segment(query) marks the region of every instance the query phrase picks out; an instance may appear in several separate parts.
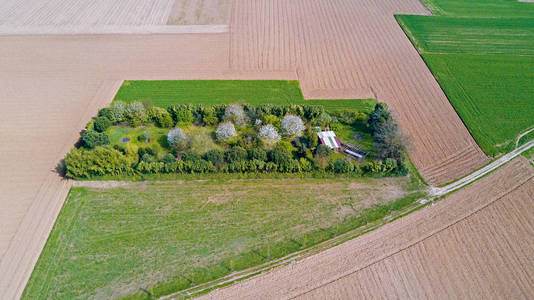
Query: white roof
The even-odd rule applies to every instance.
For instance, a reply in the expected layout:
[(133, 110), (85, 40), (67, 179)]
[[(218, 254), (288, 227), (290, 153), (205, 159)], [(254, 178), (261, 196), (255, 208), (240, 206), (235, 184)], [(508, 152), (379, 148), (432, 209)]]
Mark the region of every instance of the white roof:
[(318, 132), (318, 137), (322, 140), (325, 145), (332, 149), (340, 148), (340, 146), (336, 140), (336, 136), (334, 132), (332, 131), (320, 131), (322, 132)]

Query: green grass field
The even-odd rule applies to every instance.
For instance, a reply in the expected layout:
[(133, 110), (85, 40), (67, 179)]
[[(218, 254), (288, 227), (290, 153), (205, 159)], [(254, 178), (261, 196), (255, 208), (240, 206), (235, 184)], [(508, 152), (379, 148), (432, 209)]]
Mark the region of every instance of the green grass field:
[(234, 271), (257, 265), (302, 249), (378, 219), (415, 202), (422, 194), (407, 191), (414, 190), (414, 182), (407, 177), (386, 179), (311, 179), (215, 180), (131, 183), (127, 186), (108, 188), (72, 188), (23, 295), (23, 299), (54, 299), (93, 298), (102, 299), (122, 297), (148, 298), (144, 289), (154, 297), (167, 294), (226, 275)]
[(517, 135), (534, 124), (534, 18), (534, 4), (500, 0), (489, 3), (485, 1), (427, 0), (425, 2), (438, 16), (397, 16), (397, 19), (418, 50), (444, 90), (450, 101), (477, 142), (488, 155), (494, 155), (511, 150), (514, 146)]
[(484, 0), (421, 0), (435, 15), (450, 15), (455, 16), (482, 17), (534, 17), (534, 12), (533, 5), (529, 3), (520, 2), (516, 0), (492, 0), (490, 1)]
[(128, 102), (150, 100), (154, 106), (166, 107), (172, 104), (201, 104), (210, 105), (214, 104), (244, 102), (255, 105), (268, 104), (303, 104), (324, 105), (327, 110), (336, 110), (348, 108), (364, 112), (372, 111), (377, 101), (373, 99), (313, 100), (304, 100), (298, 81), (266, 80), (169, 80), (159, 81), (125, 81), (114, 99)]

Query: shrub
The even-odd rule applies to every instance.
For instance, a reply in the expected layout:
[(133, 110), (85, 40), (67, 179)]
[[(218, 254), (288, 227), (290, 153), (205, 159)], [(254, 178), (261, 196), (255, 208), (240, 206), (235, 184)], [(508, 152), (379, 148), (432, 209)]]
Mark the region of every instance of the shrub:
[(292, 137), (299, 137), (302, 135), (302, 131), (305, 129), (304, 124), (301, 118), (298, 117), (293, 115), (286, 115), (281, 121), (281, 129), (283, 134)]
[(78, 149), (74, 148), (65, 156), (66, 176), (70, 178), (90, 178), (96, 176), (112, 175), (112, 176), (133, 174), (132, 161), (117, 150), (101, 147), (96, 147), (95, 149), (90, 151), (83, 149)]
[(145, 130), (143, 133), (138, 136), (138, 141), (146, 143), (150, 143), (151, 139), (151, 134), (149, 130)]
[(149, 111), (149, 114), (151, 119), (158, 127), (165, 128), (171, 128), (173, 125), (173, 120), (169, 112), (166, 110), (162, 108), (158, 107), (151, 107)]
[(260, 148), (253, 148), (249, 150), (248, 151), (248, 158), (251, 160), (266, 161), (267, 159), (267, 153), (264, 149)]
[(310, 128), (307, 128), (304, 133), (303, 136), (308, 148), (312, 149), (316, 148), (319, 142), (318, 136), (317, 133)]
[(209, 131), (205, 130), (205, 127), (195, 131), (190, 138), (190, 150), (199, 154), (203, 155), (209, 151), (216, 148), (216, 146), (211, 136)]
[(279, 129), (281, 125), (280, 120), (280, 118), (274, 115), (265, 115), (263, 118), (263, 123), (266, 124), (270, 124)]
[(107, 130), (111, 125), (111, 121), (106, 117), (96, 117), (94, 121), (94, 130), (98, 132), (103, 132)]
[(270, 124), (268, 124), (263, 126), (259, 129), (258, 138), (259, 138), (267, 145), (273, 145), (278, 142), (279, 142), (281, 138), (278, 132), (274, 126)]
[(100, 133), (93, 130), (87, 130), (82, 133), (82, 140), (85, 147), (89, 149), (92, 149), (98, 146), (106, 145), (110, 143), (109, 138), (105, 133)]
[(326, 146), (321, 144), (320, 146), (319, 144), (315, 150), (315, 154), (313, 158), (314, 164), (317, 168), (322, 169), (324, 169), (328, 167), (330, 161), (333, 154), (333, 152), (330, 148)]
[(112, 123), (114, 121), (113, 118), (113, 112), (111, 108), (107, 107), (105, 108), (103, 108), (98, 111), (98, 117), (105, 117), (109, 119)]
[(248, 122), (248, 118), (245, 113), (243, 109), (240, 105), (236, 104), (231, 104), (226, 107), (225, 112), (223, 119), (227, 121), (231, 121), (232, 122), (238, 126), (242, 126), (246, 124)]
[(313, 170), (313, 167), (310, 161), (307, 159), (303, 157), (302, 156), (299, 160), (299, 161), (302, 171), (307, 172), (309, 172)]
[(213, 126), (217, 124), (219, 120), (215, 113), (215, 109), (212, 107), (203, 107), (205, 106), (201, 107), (200, 112), (202, 123), (203, 123), (207, 126)]
[(332, 165), (332, 170), (336, 173), (348, 173), (352, 172), (354, 167), (352, 163), (349, 161), (345, 159), (339, 159), (341, 160), (336, 160)]
[(218, 166), (218, 167), (223, 165), (225, 160), (225, 152), (221, 150), (217, 149), (212, 149), (206, 153), (205, 158), (216, 166)]
[(373, 147), (378, 158), (384, 160), (388, 158), (392, 158), (398, 161), (402, 160), (404, 152), (405, 137), (401, 133), (398, 125), (388, 110), (387, 105), (383, 103), (378, 103), (369, 118), (368, 124), (370, 129), (373, 140)]
[(291, 155), (297, 150), (291, 143), (292, 142), (286, 141), (281, 141), (277, 143), (277, 147), (283, 148), (287, 152)]
[(140, 162), (150, 163), (155, 162), (155, 160), (154, 156), (148, 153), (145, 153), (141, 158)]
[(202, 160), (201, 156), (197, 153), (191, 152), (192, 151), (187, 151), (182, 154), (181, 159), (184, 161), (192, 161), (190, 162)]
[(128, 104), (125, 108), (124, 114), (124, 118), (129, 122), (130, 126), (135, 127), (137, 127), (141, 125), (147, 121), (147, 114), (145, 108), (142, 103), (136, 101)]
[(247, 159), (248, 155), (247, 151), (243, 148), (239, 146), (236, 146), (231, 149), (225, 153), (225, 157), (227, 162), (230, 163), (241, 161), (243, 161)]
[(193, 115), (191, 109), (192, 108), (188, 105), (180, 104), (182, 105), (173, 105), (169, 106), (167, 110), (171, 115), (177, 126), (183, 127), (187, 127), (191, 125), (193, 122)]
[(185, 134), (181, 128), (177, 127), (169, 131), (167, 135), (167, 141), (170, 146), (178, 150), (179, 151), (184, 151), (188, 148), (189, 144), (189, 137)]
[(270, 151), (268, 155), (269, 160), (279, 165), (279, 164), (288, 163), (288, 161), (292, 159), (291, 153), (288, 150), (283, 147), (277, 145), (277, 146)]
[(327, 113), (326, 112), (322, 112), (321, 114), (314, 118), (313, 118), (311, 122), (313, 126), (317, 126), (324, 127), (329, 126), (329, 125), (332, 121), (332, 117)]
[(114, 123), (116, 123), (121, 122), (125, 120), (126, 107), (127, 107), (126, 103), (125, 103), (121, 101), (113, 101), (110, 107), (111, 112), (109, 117), (108, 118)]
[(312, 120), (320, 116), (321, 114), (325, 112), (325, 110), (323, 106), (319, 105), (306, 105), (303, 109), (305, 118), (309, 120)]
[(231, 122), (227, 121), (228, 122), (221, 123), (218, 127), (216, 131), (216, 136), (218, 141), (223, 142), (225, 142), (229, 140), (234, 137), (237, 137), (237, 133), (235, 128), (233, 124)]
[(163, 157), (162, 161), (166, 164), (174, 162), (176, 162), (176, 158), (171, 154), (167, 153), (169, 154), (167, 154)]

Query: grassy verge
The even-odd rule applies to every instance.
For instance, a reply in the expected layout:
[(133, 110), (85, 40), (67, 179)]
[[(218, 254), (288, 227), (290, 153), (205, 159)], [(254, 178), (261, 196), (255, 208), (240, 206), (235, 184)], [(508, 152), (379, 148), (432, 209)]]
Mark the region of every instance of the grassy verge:
[(323, 105), (328, 110), (337, 110), (349, 108), (363, 112), (371, 112), (377, 100), (369, 99), (315, 100), (304, 100), (298, 81), (272, 80), (163, 80), (141, 81), (125, 81), (115, 97), (115, 100), (121, 100), (126, 102), (137, 101), (150, 101), (153, 105), (165, 108), (172, 104), (202, 104), (207, 105), (245, 102), (253, 105), (270, 104), (308, 104)]
[(288, 255), (383, 218), (416, 202), (423, 194), (404, 190), (409, 178), (381, 179), (339, 179), (236, 180), (213, 180), (174, 182), (149, 182), (133, 183), (126, 188), (119, 187), (106, 189), (84, 188), (73, 188), (63, 208), (23, 295), (23, 299), (44, 298), (101, 298), (124, 297), (139, 299), (165, 295)]

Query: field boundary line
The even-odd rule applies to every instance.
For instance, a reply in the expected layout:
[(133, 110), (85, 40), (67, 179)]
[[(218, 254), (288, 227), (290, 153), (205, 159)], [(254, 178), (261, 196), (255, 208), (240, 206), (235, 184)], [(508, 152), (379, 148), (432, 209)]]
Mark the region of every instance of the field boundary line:
[(534, 140), (532, 140), (519, 147), (497, 159), (491, 162), (485, 166), (471, 173), (460, 179), (445, 186), (441, 187), (436, 187), (430, 189), (430, 195), (439, 197), (449, 193), (457, 190), (475, 181), (488, 174), (507, 163), (524, 152), (528, 150), (534, 146)]
[(63, 26), (24, 26), (0, 25), (0, 35), (73, 35), (96, 34), (181, 34), (202, 33), (206, 34), (225, 33), (229, 33), (229, 26), (225, 24), (220, 25), (144, 25), (140, 26), (122, 25), (85, 25)]

